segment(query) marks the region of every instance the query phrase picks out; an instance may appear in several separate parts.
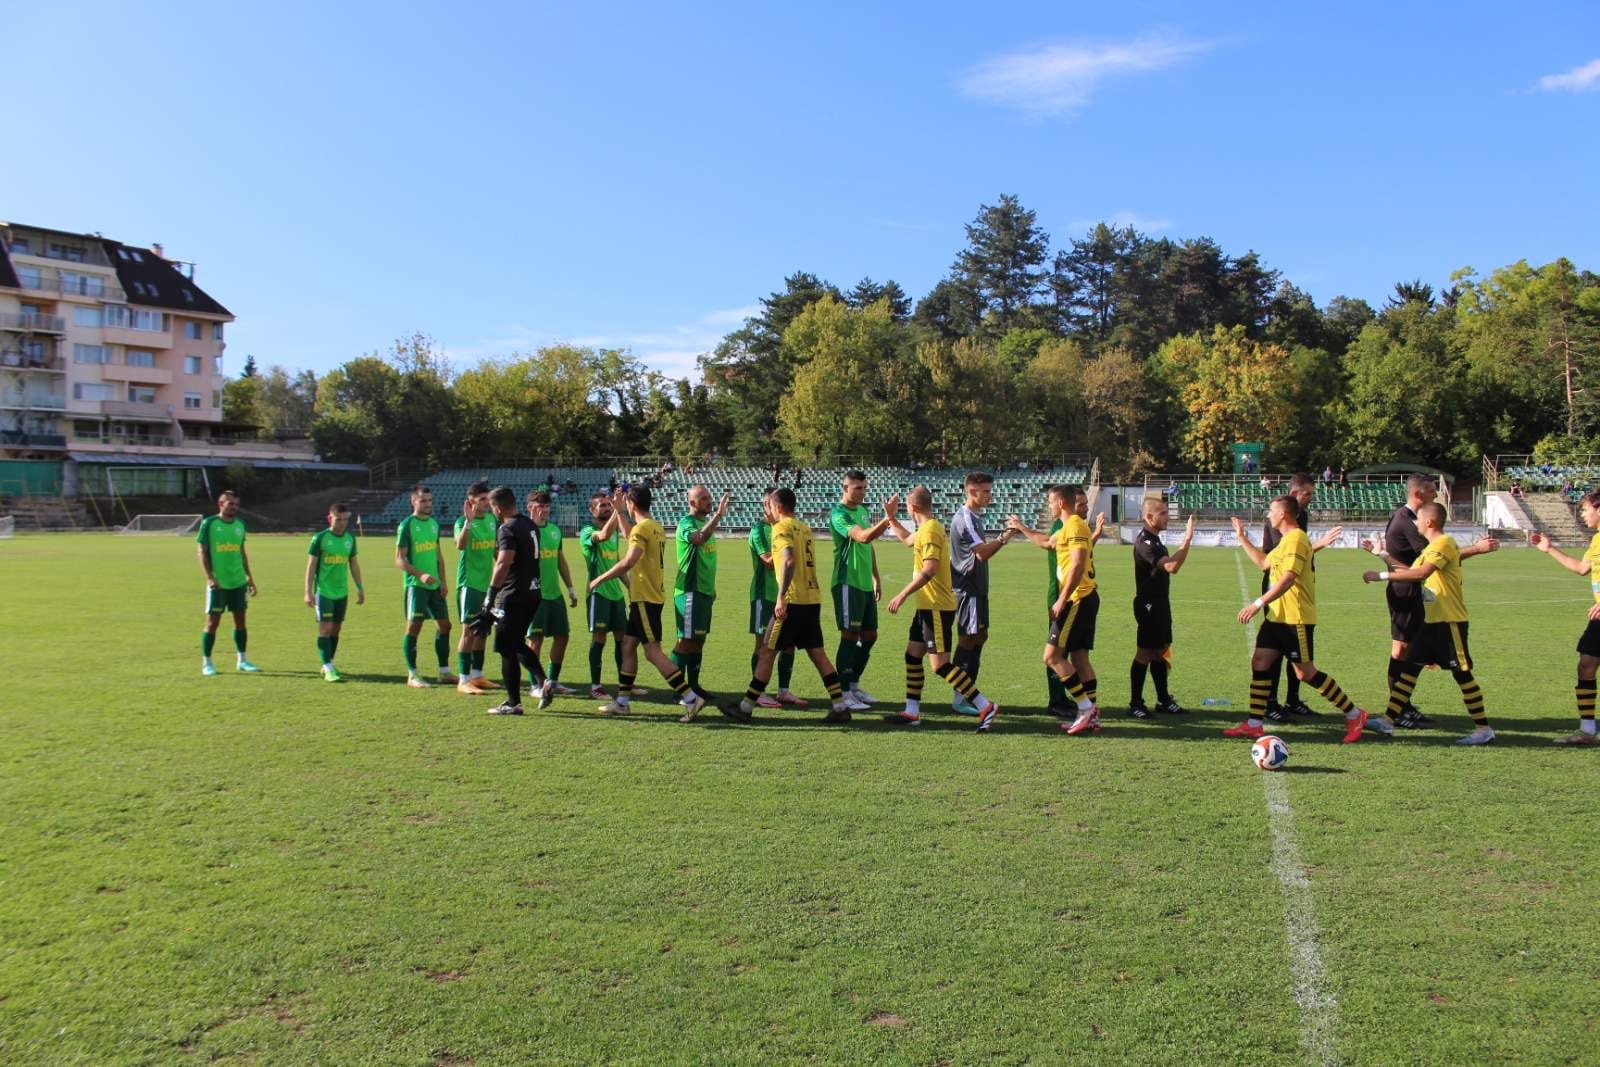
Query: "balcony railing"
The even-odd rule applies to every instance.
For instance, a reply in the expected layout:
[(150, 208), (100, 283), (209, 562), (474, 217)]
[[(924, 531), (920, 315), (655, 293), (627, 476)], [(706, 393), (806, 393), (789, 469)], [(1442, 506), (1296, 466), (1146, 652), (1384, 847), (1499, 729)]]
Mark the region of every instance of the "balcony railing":
[(99, 401), (101, 414), (112, 416), (143, 418), (153, 421), (171, 420), (173, 413), (171, 406), (152, 402), (113, 400)]
[(65, 361), (57, 356), (48, 356), (14, 350), (0, 351), (0, 370), (28, 370), (61, 372), (65, 370)]
[(44, 433), (12, 429), (0, 429), (0, 445), (11, 447), (44, 448), (66, 448), (67, 439), (64, 435), (52, 433)]
[(31, 392), (24, 395), (23, 401), (25, 406), (30, 408), (54, 410), (64, 410), (66, 406), (65, 394), (58, 394)]
[(101, 246), (94, 244), (82, 246), (63, 247), (52, 249), (50, 240), (28, 235), (27, 240), (28, 246), (26, 250), (18, 249), (13, 241), (10, 251), (12, 255), (25, 255), (65, 262), (79, 263), (104, 267), (113, 267), (112, 262)]
[(15, 331), (61, 333), (65, 333), (65, 321), (63, 317), (45, 314), (29, 313), (0, 313), (0, 328)]

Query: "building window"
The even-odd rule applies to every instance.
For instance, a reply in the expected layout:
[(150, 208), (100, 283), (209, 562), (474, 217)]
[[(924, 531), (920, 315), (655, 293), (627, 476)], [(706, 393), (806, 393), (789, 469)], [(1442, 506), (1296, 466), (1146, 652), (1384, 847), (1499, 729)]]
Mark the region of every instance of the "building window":
[(85, 275), (64, 270), (60, 272), (63, 291), (69, 294), (92, 296), (103, 296), (105, 292), (104, 279), (97, 276)]
[(198, 322), (185, 322), (184, 335), (186, 339), (193, 340), (202, 340), (202, 324)]
[(118, 256), (125, 261), (129, 259), (128, 253), (125, 249), (118, 247), (117, 252)]
[(143, 259), (141, 253), (136, 250), (130, 250), (129, 253), (134, 261), (142, 263)]
[(108, 362), (106, 347), (99, 345), (74, 344), (73, 348), (74, 354), (74, 363), (81, 364), (104, 364)]
[(22, 289), (42, 289), (42, 273), (40, 268), (35, 267), (18, 266), (17, 269)]
[(154, 352), (129, 349), (126, 353), (126, 364), (130, 366), (153, 368), (156, 364)]
[(128, 401), (135, 403), (154, 403), (156, 398), (156, 390), (152, 387), (133, 385), (129, 384), (128, 389)]
[(215, 375), (222, 375), (224, 372), (224, 366), (223, 357), (219, 355), (212, 357), (212, 373)]
[(186, 392), (184, 395), (184, 408), (190, 410), (197, 410), (201, 408), (201, 394), (194, 392)]
[(73, 262), (84, 262), (83, 248), (55, 243), (50, 243), (50, 257)]
[(38, 366), (43, 364), (46, 360), (46, 347), (45, 342), (36, 340), (25, 340), (22, 345), (23, 353), (31, 365)]
[(144, 285), (141, 281), (135, 280), (131, 283), (135, 295), (143, 297), (145, 293)]
[(215, 409), (221, 409), (222, 405), (222, 394), (220, 390), (212, 390), (212, 407)]
[(11, 245), (11, 251), (16, 254), (31, 254), (31, 246), (30, 239), (25, 237), (14, 238)]
[(159, 291), (156, 285), (152, 282), (146, 282), (146, 287), (148, 295), (154, 297), (159, 296)]
[(186, 356), (184, 359), (184, 372), (188, 375), (199, 375), (202, 371), (202, 361), (200, 357), (196, 356)]
[(213, 323), (212, 336), (214, 341), (220, 341), (224, 340), (224, 323)]
[(73, 390), (73, 399), (85, 401), (100, 401), (113, 399), (115, 394), (112, 385), (101, 383), (74, 383)]
[(73, 321), (75, 326), (86, 327), (100, 327), (104, 325), (104, 316), (101, 308), (81, 307), (73, 308)]

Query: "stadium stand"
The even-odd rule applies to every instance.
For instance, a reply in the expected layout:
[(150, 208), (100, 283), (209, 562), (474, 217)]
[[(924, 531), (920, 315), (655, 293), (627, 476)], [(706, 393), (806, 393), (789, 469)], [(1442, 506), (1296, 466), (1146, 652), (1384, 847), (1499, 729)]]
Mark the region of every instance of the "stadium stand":
[[(1269, 487), (1262, 487), (1259, 476), (1202, 480), (1189, 476), (1151, 476), (1146, 479), (1146, 494), (1164, 494), (1179, 516), (1194, 514), (1201, 519), (1222, 519), (1230, 516), (1263, 513), (1273, 498), (1288, 493), (1287, 475), (1268, 475)], [(1318, 482), (1313, 507), (1317, 514), (1333, 517), (1333, 512), (1346, 519), (1386, 517), (1406, 499), (1405, 480), (1386, 478), (1369, 480), (1353, 480), (1347, 485)]]
[[(585, 518), (590, 494), (618, 485), (660, 479), (655, 517), (670, 528), (684, 512), (684, 495), (690, 486), (703, 483), (716, 499), (727, 491), (733, 498), (723, 529), (746, 531), (760, 519), (760, 493), (774, 483), (796, 488), (799, 516), (816, 525), (837, 501), (845, 467), (782, 467), (775, 483), (773, 467), (715, 465), (689, 471), (641, 463), (612, 467), (578, 467), (457, 469), (438, 472), (422, 480), (434, 491), (434, 513), (442, 524), (453, 523), (468, 485), (481, 478), (492, 485), (507, 484), (523, 495), (546, 486), (552, 478), (561, 491), (553, 503), (554, 518), (566, 530), (576, 529)], [(1086, 481), (1091, 470), (1086, 465), (1043, 469), (1013, 467), (996, 471), (991, 512), (1000, 515), (1015, 513), (1034, 519), (1042, 508), (1044, 489), (1052, 484)], [(873, 466), (862, 468), (869, 479), (869, 501), (874, 506), (892, 492), (903, 496), (917, 484), (928, 484), (934, 495), (936, 513), (948, 515), (961, 505), (966, 468), (920, 468)], [(403, 491), (388, 501), (379, 514), (362, 516), (365, 527), (392, 527), (410, 513), (409, 494)]]

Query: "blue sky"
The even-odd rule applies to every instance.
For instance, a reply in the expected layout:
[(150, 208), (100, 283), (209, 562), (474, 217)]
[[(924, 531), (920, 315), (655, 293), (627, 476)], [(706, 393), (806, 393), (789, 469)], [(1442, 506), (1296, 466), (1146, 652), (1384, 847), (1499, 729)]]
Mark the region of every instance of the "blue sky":
[(627, 347), (652, 366), (681, 374), (790, 272), (805, 268), (841, 285), (892, 278), (918, 298), (946, 272), (979, 205), (1015, 192), (1061, 246), (1102, 217), (1175, 238), (1209, 235), (1235, 255), (1252, 248), (1323, 303), (1341, 293), (1378, 302), (1403, 277), (1443, 283), (1454, 268), (1566, 257), (1599, 270), (1600, 5), (1578, 2), (1524, 5), (1075, 4), (1029, 4), (302, 4), (19, 4), (8, 10), (8, 160), (0, 186), (0, 218), (107, 235), (199, 263), (198, 280), (235, 312), (228, 358), (324, 370), (418, 329), (435, 337), (461, 365), (558, 340)]

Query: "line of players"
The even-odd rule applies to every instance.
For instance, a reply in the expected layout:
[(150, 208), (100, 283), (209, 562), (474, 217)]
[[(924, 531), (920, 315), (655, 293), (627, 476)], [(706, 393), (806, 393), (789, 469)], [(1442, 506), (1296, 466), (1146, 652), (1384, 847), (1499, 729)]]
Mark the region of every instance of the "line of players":
[[(747, 722), (758, 707), (806, 706), (790, 689), (794, 650), (806, 650), (830, 695), (827, 721), (842, 722), (876, 702), (860, 685), (877, 637), (882, 585), (872, 544), (889, 530), (913, 548), (914, 578), (886, 605), (891, 615), (916, 600), (905, 656), (906, 703), (886, 720), (910, 726), (921, 722), (925, 658), (955, 692), (954, 709), (978, 718), (978, 731), (990, 730), (1000, 709), (976, 687), (988, 625), (988, 560), (1013, 539), (1023, 538), (1049, 551), (1049, 636), (1044, 653), (1051, 708), (1071, 735), (1099, 729), (1098, 683), (1091, 661), (1099, 602), (1092, 554), (1105, 522), (1088, 527), (1088, 496), (1077, 486), (1055, 486), (1046, 494), (1052, 526), (1040, 532), (1011, 515), (999, 536), (990, 539), (981, 524), (994, 479), (974, 472), (947, 535), (923, 486), (906, 497), (913, 530), (900, 522), (898, 496), (885, 499), (881, 518), (865, 506), (866, 475), (852, 470), (827, 521), (835, 550), (830, 594), (841, 638), (833, 661), (824, 651), (811, 529), (796, 517), (792, 490), (773, 489), (763, 497), (764, 521), (751, 531), (750, 632), (755, 635), (751, 681), (742, 700), (714, 705), (726, 715)], [(1460, 562), (1499, 547), (1491, 537), (1461, 548), (1448, 533), (1432, 480), (1415, 474), (1384, 535), (1363, 543), (1390, 568), (1364, 574), (1364, 581), (1386, 581), (1392, 640), (1388, 700), (1383, 717), (1369, 716), (1314, 664), (1315, 554), (1339, 538), (1339, 527), (1312, 544), (1306, 533), (1315, 479), (1297, 473), (1288, 494), (1272, 502), (1259, 548), (1237, 518), (1232, 525), (1243, 550), (1263, 573), (1262, 594), (1238, 613), (1243, 624), (1264, 613), (1253, 657), (1249, 716), (1226, 736), (1259, 738), (1269, 722), (1315, 714), (1299, 697), (1299, 682), (1307, 683), (1345, 716), (1345, 741), (1432, 724), (1409, 699), (1425, 666), (1450, 669), (1475, 726), (1462, 745), (1493, 741), (1469, 654)], [(602, 714), (629, 714), (641, 649), (679, 696), (687, 723), (711, 702), (698, 677), (716, 594), (717, 530), (729, 504), (696, 485), (674, 538), (678, 565), (673, 598), (678, 640), (669, 658), (661, 647), (666, 533), (651, 515), (650, 490), (594, 496), (578, 539), (586, 562), (591, 697), (606, 700)], [(450, 624), (430, 489), (418, 485), (411, 493), (412, 513), (397, 530), (396, 565), (405, 575), (407, 685), (427, 687), (415, 664), (422, 622), (433, 618), (440, 678), (473, 695), (499, 691), (483, 672), (487, 628), (464, 628), (457, 647), (458, 673), (448, 666)], [(1136, 646), (1128, 711), (1137, 719), (1184, 711), (1167, 689), (1172, 634), (1169, 582), (1186, 560), (1195, 530), (1192, 517), (1177, 550), (1169, 554), (1161, 537), (1169, 519), (1163, 498), (1146, 498), (1134, 545)], [(541, 597), (519, 649), (543, 708), (567, 690), (559, 681), (576, 594), (547, 493), (528, 498), (542, 589), (567, 594)], [(226, 491), (196, 537), (208, 587), (202, 673), (216, 674), (211, 655), (222, 612), (233, 612), (239, 671), (257, 671), (245, 656), (247, 595), (255, 595), (235, 494)], [(324, 678), (340, 680), (333, 661), (352, 583), (360, 604), (365, 594), (347, 507), (336, 504), (307, 554), (305, 601), (315, 611)], [(455, 529), (458, 612), (463, 621), (480, 615), (489, 604), (498, 526), (486, 482), (471, 486)], [(1579, 730), (1559, 743), (1595, 745), (1596, 675), (1600, 662), (1600, 532), (1577, 560), (1536, 532), (1530, 540), (1576, 574), (1589, 575), (1596, 602), (1578, 649)], [(607, 634), (612, 635), (619, 686), (613, 698), (600, 681)], [(1600, 492), (1584, 498), (1579, 515), (1590, 529), (1600, 528)], [(513, 690), (491, 714), (521, 714), (520, 694)], [(1286, 702), (1276, 701), (1279, 668), (1288, 663)], [(1147, 675), (1157, 687), (1153, 711), (1142, 699)], [(538, 659), (546, 638), (552, 641), (548, 673)], [(765, 693), (776, 669), (779, 692)]]

